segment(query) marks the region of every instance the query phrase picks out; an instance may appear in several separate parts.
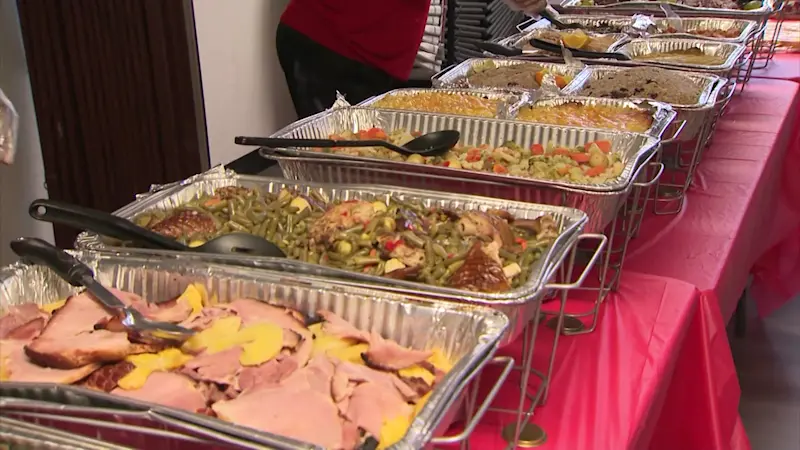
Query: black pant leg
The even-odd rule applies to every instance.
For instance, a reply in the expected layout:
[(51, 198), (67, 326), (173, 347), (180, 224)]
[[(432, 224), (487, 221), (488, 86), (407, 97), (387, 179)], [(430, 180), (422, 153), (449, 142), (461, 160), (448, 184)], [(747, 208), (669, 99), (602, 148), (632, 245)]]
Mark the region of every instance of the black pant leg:
[(280, 63), (283, 68), (296, 111), (300, 119), (328, 109), (335, 102), (337, 92), (341, 93), (353, 105), (370, 97), (381, 94), (391, 89), (395, 82), (393, 78), (380, 70), (342, 56), (315, 42), (304, 35), (284, 25), (279, 24), (276, 39), (276, 44)]

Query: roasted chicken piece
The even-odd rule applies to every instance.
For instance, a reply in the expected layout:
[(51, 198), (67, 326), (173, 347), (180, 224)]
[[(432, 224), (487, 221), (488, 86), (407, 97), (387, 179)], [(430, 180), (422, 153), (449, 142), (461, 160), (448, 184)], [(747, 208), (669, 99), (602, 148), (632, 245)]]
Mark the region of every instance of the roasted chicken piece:
[(193, 210), (178, 210), (156, 223), (149, 226), (152, 231), (175, 239), (196, 234), (210, 234), (216, 232), (216, 224), (210, 215)]
[(462, 266), (458, 268), (448, 280), (448, 285), (455, 288), (464, 289), (482, 292), (501, 292), (510, 289), (510, 283), (503, 270), (501, 264), (490, 256), (484, 251), (480, 242), (476, 242), (467, 254)]

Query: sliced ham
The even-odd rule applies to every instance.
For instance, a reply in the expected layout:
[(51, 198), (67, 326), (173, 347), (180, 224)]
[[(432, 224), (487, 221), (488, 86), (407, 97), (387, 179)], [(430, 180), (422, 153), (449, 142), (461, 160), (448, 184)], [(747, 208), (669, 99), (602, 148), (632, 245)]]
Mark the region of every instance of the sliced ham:
[(179, 324), (182, 326), (200, 332), (210, 327), (214, 321), (237, 314), (226, 305), (219, 305), (217, 306), (203, 308), (198, 315), (191, 316)]
[(231, 302), (228, 306), (231, 310), (235, 311), (242, 320), (243, 326), (266, 322), (275, 324), (283, 328), (298, 331), (306, 330), (302, 316), (296, 311), (289, 308), (271, 305), (265, 302), (252, 299), (238, 299)]
[(31, 339), (40, 333), (45, 325), (48, 315), (40, 310), (37, 305), (29, 303), (10, 307), (6, 313), (0, 319), (0, 339)]
[(153, 372), (148, 377), (145, 383), (141, 388), (133, 390), (126, 390), (119, 388), (114, 389), (111, 393), (120, 396), (146, 402), (150, 402), (192, 412), (204, 411), (206, 407), (206, 399), (191, 379), (184, 375), (171, 372)]
[(135, 308), (146, 317), (152, 320), (176, 323), (184, 321), (190, 316), (192, 309), (190, 305), (186, 302), (179, 302), (177, 298), (169, 301), (156, 304), (149, 302), (143, 298), (135, 294), (122, 291), (112, 288), (111, 291), (126, 304)]
[(132, 354), (158, 351), (161, 347), (155, 345), (134, 343), (130, 342), (126, 333), (103, 330), (95, 330), (95, 324), (103, 322), (109, 315), (87, 292), (69, 297), (64, 306), (55, 312), (40, 335), (25, 347), (26, 354), (32, 361), (43, 366), (64, 369), (71, 369), (97, 363), (105, 363), (119, 361)]
[(401, 397), (397, 391), (376, 383), (367, 382), (358, 385), (354, 390), (349, 400), (346, 418), (375, 437), (379, 439), (383, 422), (401, 416), (410, 416), (414, 409)]
[(325, 320), (322, 326), (322, 330), (329, 335), (344, 339), (351, 339), (360, 342), (369, 342), (370, 334), (367, 332), (356, 328), (351, 324), (337, 315), (329, 311), (321, 310), (317, 313)]
[(81, 385), (90, 389), (99, 390), (105, 392), (110, 392), (117, 388), (119, 380), (132, 371), (136, 367), (131, 362), (125, 361), (121, 361), (116, 363), (103, 366), (89, 375)]
[(206, 381), (226, 385), (232, 385), (237, 372), (241, 369), (241, 365), (239, 361), (242, 351), (242, 347), (234, 347), (217, 353), (203, 353), (189, 361), (183, 366), (181, 372), (198, 381)]
[(235, 386), (239, 391), (246, 392), (258, 387), (276, 385), (287, 378), (299, 368), (295, 359), (286, 357), (286, 355), (282, 355), (255, 367), (245, 367), (241, 369), (235, 382)]
[(431, 351), (422, 351), (410, 349), (399, 345), (395, 341), (383, 339), (379, 334), (373, 332), (370, 339), (370, 344), (366, 353), (362, 354), (364, 361), (370, 366), (380, 370), (394, 371), (410, 367), (426, 360), (434, 353)]
[(382, 371), (374, 370), (368, 367), (348, 362), (336, 362), (336, 371), (344, 373), (338, 377), (346, 376), (350, 381), (360, 383), (368, 382), (395, 389), (399, 393), (401, 397), (408, 401), (416, 401), (419, 397), (418, 393), (407, 385), (394, 373)]
[(24, 349), (26, 342), (17, 340), (0, 340), (0, 381), (11, 381), (28, 382), (70, 384), (80, 381), (96, 370), (100, 365), (92, 364), (77, 368), (66, 370), (43, 367), (33, 363), (26, 357)]
[(272, 387), (259, 388), (243, 394), (233, 400), (216, 402), (211, 408), (220, 419), (259, 430), (285, 436), (329, 448), (336, 449), (342, 448), (343, 430), (339, 412), (329, 395), (313, 390), (303, 377), (292, 377), (293, 381)]

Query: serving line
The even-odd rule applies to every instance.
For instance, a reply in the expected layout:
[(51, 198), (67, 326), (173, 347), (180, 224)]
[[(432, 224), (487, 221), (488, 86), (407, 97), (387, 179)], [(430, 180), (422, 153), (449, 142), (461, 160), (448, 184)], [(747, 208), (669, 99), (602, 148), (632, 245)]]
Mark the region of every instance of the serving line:
[[(618, 291), (611, 294), (602, 313), (602, 326), (589, 335), (562, 337), (559, 344), (548, 402), (537, 409), (533, 420), (548, 436), (539, 448), (549, 450), (585, 450), (604, 449), (627, 450), (672, 450), (677, 448), (732, 449), (748, 450), (750, 446), (737, 412), (740, 390), (723, 322), (715, 303), (711, 302), (689, 283), (658, 276), (633, 273), (624, 278)], [(488, 413), (471, 438), (472, 448), (492, 450), (508, 448), (500, 433), (506, 422), (498, 414)], [(514, 403), (516, 390), (503, 388), (494, 402), (493, 407), (508, 407)], [(579, 308), (592, 300), (587, 298), (570, 298), (570, 305)], [(520, 355), (521, 345), (500, 350), (505, 355)], [(492, 371), (488, 368), (482, 378), (488, 384), (480, 390), (481, 394), (489, 389)], [(543, 343), (554, 338), (554, 332), (545, 328), (540, 337)], [(528, 392), (535, 392), (539, 386), (529, 385)], [(547, 357), (536, 353), (534, 359)]]
[(783, 54), (776, 54), (771, 62), (766, 68), (754, 70), (752, 74), (753, 78), (761, 78), (793, 81), (800, 83), (800, 53), (785, 53)]
[(769, 314), (800, 291), (797, 275), (800, 271), (800, 184), (795, 171), (800, 163), (800, 134), (797, 129), (800, 112), (800, 85), (789, 81), (753, 79), (750, 89), (732, 101), (699, 167), (682, 213), (676, 216), (655, 216), (648, 213), (643, 221), (638, 239), (632, 240), (626, 263), (628, 270), (676, 278), (696, 285), (705, 296), (718, 301), (722, 316), (727, 321), (732, 316), (751, 272), (755, 274), (753, 289), (757, 306), (762, 315)]

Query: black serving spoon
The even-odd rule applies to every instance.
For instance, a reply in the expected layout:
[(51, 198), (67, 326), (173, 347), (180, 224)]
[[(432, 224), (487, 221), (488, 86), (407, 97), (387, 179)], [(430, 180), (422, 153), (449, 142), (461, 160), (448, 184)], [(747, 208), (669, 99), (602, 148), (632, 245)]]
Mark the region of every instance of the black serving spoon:
[(313, 147), (322, 148), (345, 147), (384, 147), (406, 156), (417, 154), (424, 156), (439, 156), (456, 146), (460, 138), (460, 133), (455, 130), (444, 130), (427, 133), (410, 141), (403, 146), (399, 146), (383, 140), (345, 140), (277, 138), (236, 136), (235, 143), (239, 145), (256, 146), (273, 148), (294, 147)]
[(196, 332), (172, 323), (149, 320), (137, 310), (127, 305), (96, 280), (94, 273), (91, 268), (69, 254), (40, 239), (34, 238), (20, 238), (10, 243), (11, 249), (25, 262), (48, 267), (66, 282), (77, 287), (83, 287), (110, 312), (121, 319), (121, 324), (127, 329), (135, 332), (141, 337), (150, 342), (172, 341), (180, 343), (191, 337)]
[(153, 249), (220, 254), (228, 254), (258, 256), (285, 257), (284, 252), (274, 244), (260, 237), (247, 233), (230, 233), (215, 238), (195, 247), (190, 247), (170, 238), (141, 227), (123, 218), (100, 211), (54, 200), (40, 199), (32, 202), (29, 208), (30, 217), (42, 221), (87, 230), (124, 241), (129, 241), (144, 247)]
[(549, 4), (540, 14), (543, 18), (547, 19), (550, 23), (558, 29), (581, 29), (585, 27), (581, 24), (575, 23), (565, 23), (560, 21), (558, 13), (552, 8)]

